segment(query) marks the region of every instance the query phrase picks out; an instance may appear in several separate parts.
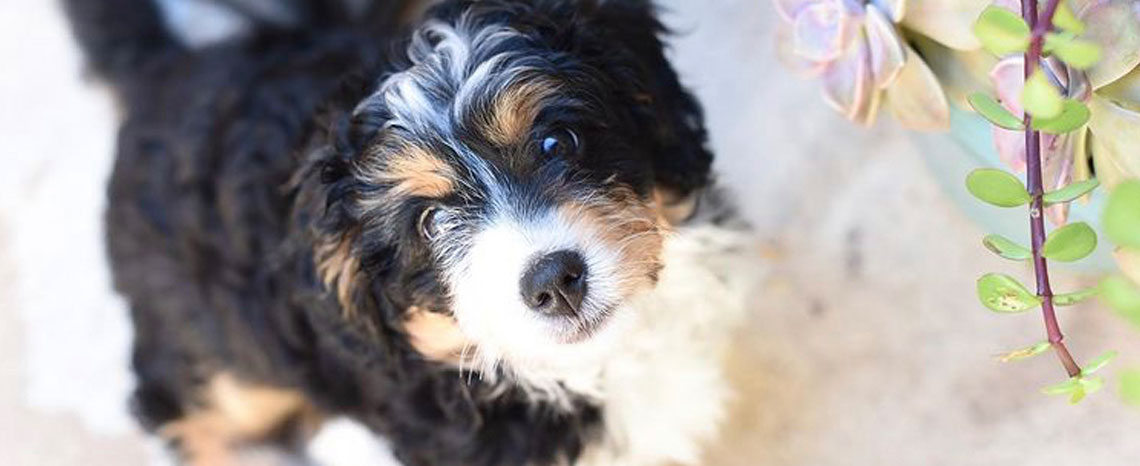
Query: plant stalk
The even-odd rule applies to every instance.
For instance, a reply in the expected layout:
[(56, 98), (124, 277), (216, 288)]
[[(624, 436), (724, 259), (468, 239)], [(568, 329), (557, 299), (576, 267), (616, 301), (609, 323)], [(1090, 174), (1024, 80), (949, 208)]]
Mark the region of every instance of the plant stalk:
[[(1042, 309), (1048, 340), (1070, 377), (1076, 377), (1081, 373), (1081, 369), (1072, 356), (1064, 343), (1064, 336), (1057, 321), (1047, 262), (1041, 252), (1047, 236), (1044, 223), (1044, 192), (1042, 169), (1041, 138), (1039, 132), (1032, 129), (1032, 117), (1026, 112), (1024, 116), (1027, 171), (1027, 187), (1032, 199), (1030, 206), (1030, 224), (1033, 261), (1037, 287), (1037, 295), (1042, 301)], [(1060, 0), (1049, 0), (1042, 15), (1038, 17), (1038, 0), (1021, 0), (1022, 15), (1032, 32), (1029, 48), (1024, 58), (1024, 75), (1027, 83), (1040, 61), (1045, 36), (1052, 28), (1052, 18), (1058, 8)]]

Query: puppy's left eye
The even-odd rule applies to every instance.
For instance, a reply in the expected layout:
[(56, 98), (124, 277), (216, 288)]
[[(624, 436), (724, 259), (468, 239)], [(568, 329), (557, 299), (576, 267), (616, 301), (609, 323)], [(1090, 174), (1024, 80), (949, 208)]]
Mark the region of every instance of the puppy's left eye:
[(443, 210), (437, 206), (431, 206), (426, 208), (421, 212), (418, 223), (418, 231), (423, 238), (430, 241), (434, 239), (439, 233), (439, 221), (443, 214)]
[(577, 134), (571, 130), (563, 128), (544, 135), (539, 142), (539, 149), (544, 157), (559, 157), (571, 155), (577, 153), (579, 146), (579, 139)]

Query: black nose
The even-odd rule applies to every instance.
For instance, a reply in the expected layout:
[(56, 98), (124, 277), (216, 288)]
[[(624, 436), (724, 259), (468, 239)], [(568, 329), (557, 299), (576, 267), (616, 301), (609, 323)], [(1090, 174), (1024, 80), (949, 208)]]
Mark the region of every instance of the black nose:
[(533, 310), (541, 314), (555, 316), (572, 316), (577, 314), (587, 291), (587, 267), (581, 255), (573, 251), (563, 250), (547, 254), (538, 259), (523, 275), (520, 284), (523, 301)]

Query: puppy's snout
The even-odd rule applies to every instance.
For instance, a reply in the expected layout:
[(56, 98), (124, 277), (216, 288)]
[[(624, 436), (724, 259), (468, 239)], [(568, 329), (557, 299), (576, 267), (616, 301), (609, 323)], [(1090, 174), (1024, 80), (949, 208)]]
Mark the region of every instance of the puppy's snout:
[(561, 250), (542, 256), (530, 266), (521, 279), (520, 286), (523, 300), (530, 309), (541, 314), (551, 316), (574, 316), (578, 314), (587, 292), (587, 266), (583, 258), (579, 253), (568, 250)]

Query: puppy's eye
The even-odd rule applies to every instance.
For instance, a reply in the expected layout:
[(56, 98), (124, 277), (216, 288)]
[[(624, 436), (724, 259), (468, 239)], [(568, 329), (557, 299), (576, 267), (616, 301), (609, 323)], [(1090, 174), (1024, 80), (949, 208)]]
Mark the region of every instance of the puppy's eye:
[(544, 157), (560, 157), (574, 154), (578, 151), (579, 143), (579, 139), (576, 133), (568, 129), (560, 129), (544, 135), (539, 142), (539, 149)]
[(418, 231), (423, 238), (430, 241), (436, 237), (439, 233), (439, 221), (444, 210), (437, 206), (431, 206), (426, 208), (421, 212), (418, 223)]

